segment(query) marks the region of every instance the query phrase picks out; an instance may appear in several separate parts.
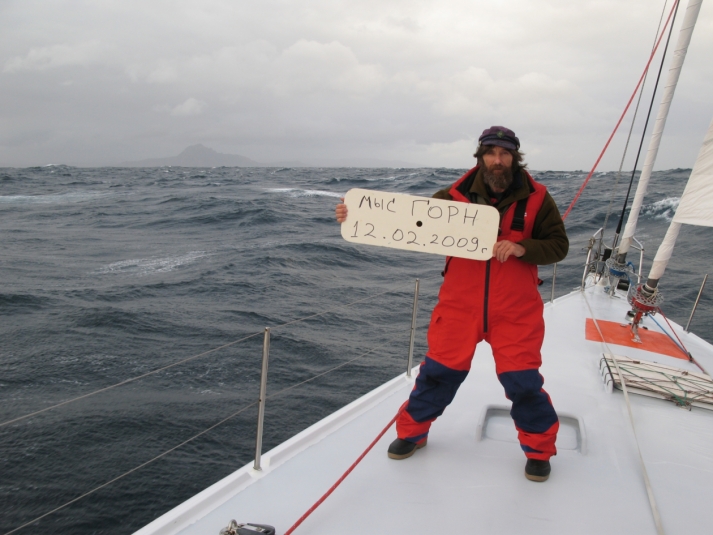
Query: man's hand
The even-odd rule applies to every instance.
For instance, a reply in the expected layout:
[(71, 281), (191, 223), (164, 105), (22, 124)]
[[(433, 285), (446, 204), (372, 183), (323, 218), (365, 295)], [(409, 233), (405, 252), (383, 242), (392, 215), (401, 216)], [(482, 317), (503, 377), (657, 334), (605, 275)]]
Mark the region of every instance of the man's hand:
[(522, 257), (526, 251), (522, 245), (506, 240), (498, 241), (493, 248), (493, 258), (495, 258), (502, 263), (505, 262), (512, 254), (516, 257)]
[(335, 212), (336, 218), (338, 223), (342, 223), (346, 220), (347, 216), (347, 205), (343, 204), (344, 198), (340, 198), (342, 202), (336, 206)]

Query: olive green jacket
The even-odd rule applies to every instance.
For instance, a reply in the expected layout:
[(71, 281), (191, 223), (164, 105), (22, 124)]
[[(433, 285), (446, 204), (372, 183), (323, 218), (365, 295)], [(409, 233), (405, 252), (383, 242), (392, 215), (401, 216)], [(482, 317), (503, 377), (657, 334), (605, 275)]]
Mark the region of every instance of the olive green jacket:
[[(526, 252), (520, 259), (530, 264), (541, 265), (553, 264), (560, 261), (566, 257), (569, 247), (569, 243), (566, 233), (564, 224), (554, 200), (547, 191), (542, 205), (535, 219), (531, 238), (522, 240), (518, 243), (525, 248)], [(501, 219), (508, 208), (514, 203), (529, 196), (531, 192), (529, 181), (525, 179), (520, 187), (512, 192), (495, 205), (492, 204), (483, 179), (483, 172), (480, 168), (468, 192), (477, 194), (477, 203), (491, 205), (498, 209)], [(435, 193), (432, 197), (447, 200), (453, 200), (450, 191), (452, 185)]]

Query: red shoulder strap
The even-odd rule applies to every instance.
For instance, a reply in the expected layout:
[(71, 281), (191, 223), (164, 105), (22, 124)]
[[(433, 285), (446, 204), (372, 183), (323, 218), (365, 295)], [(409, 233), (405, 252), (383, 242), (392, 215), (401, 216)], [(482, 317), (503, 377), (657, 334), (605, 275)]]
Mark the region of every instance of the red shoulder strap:
[(476, 166), (468, 171), (453, 184), (450, 189), (449, 192), (453, 200), (457, 201), (466, 202), (471, 202), (466, 196), (462, 194), (458, 188), (461, 184), (469, 179), (474, 176), (477, 172), (480, 167)]

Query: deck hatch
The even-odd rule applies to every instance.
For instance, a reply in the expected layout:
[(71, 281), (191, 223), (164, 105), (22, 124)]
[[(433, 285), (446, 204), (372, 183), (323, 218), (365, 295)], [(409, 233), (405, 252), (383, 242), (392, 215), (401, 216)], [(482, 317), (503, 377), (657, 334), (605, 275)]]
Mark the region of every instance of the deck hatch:
[[(476, 432), (476, 440), (481, 441), (485, 439), (518, 444), (517, 433), (510, 415), (510, 408), (503, 405), (487, 405), (481, 413)], [(560, 450), (571, 450), (586, 454), (586, 434), (582, 420), (576, 416), (557, 411), (560, 427), (557, 437), (556, 447)]]

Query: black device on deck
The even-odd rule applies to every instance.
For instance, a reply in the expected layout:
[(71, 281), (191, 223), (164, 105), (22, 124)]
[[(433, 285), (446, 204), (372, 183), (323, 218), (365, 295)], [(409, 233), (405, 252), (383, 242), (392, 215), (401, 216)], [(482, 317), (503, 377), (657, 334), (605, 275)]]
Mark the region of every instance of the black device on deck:
[(275, 535), (276, 531), (274, 527), (268, 525), (249, 523), (238, 523), (234, 520), (231, 520), (230, 524), (225, 528), (220, 531), (220, 535)]
[(237, 528), (237, 535), (275, 535), (275, 528), (271, 526), (267, 525), (257, 524), (247, 523), (249, 524), (239, 524)]

